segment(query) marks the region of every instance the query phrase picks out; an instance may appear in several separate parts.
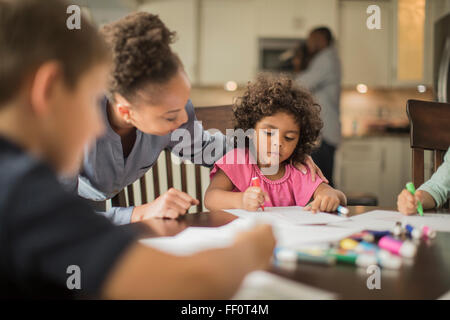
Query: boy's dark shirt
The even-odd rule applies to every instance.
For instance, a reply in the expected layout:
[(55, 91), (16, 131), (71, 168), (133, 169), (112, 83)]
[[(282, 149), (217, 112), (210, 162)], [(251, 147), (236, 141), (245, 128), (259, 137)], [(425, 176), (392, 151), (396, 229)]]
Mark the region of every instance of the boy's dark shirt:
[[(50, 167), (28, 154), (23, 149), (0, 136), (0, 298), (98, 298), (105, 280), (123, 254), (138, 237), (139, 230), (133, 225), (117, 227), (104, 217), (97, 214), (81, 199), (65, 191), (59, 183), (55, 174)], [(81, 289), (68, 289), (67, 281), (70, 276), (74, 275), (74, 271), (67, 273), (70, 265), (78, 266), (80, 270)], [(69, 279), (69, 283), (74, 283), (73, 279)]]

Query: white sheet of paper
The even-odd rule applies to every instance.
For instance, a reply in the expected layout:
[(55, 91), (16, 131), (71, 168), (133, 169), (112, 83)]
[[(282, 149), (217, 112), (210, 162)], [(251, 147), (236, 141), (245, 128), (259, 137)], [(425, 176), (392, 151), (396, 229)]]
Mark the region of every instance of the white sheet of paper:
[[(189, 255), (207, 249), (220, 248), (228, 246), (232, 244), (237, 233), (248, 229), (255, 225), (255, 223), (260, 223), (259, 219), (245, 218), (238, 218), (226, 225), (219, 227), (212, 228), (206, 227), (190, 227), (173, 237), (161, 237), (145, 239), (141, 240), (141, 243), (160, 250), (177, 255)], [(273, 224), (273, 230), (278, 246), (293, 248), (302, 248), (308, 245), (327, 243), (337, 241), (361, 230), (360, 228), (342, 228), (342, 227), (310, 225), (309, 226), (301, 225)]]
[(403, 223), (407, 223), (418, 227), (426, 225), (436, 231), (450, 232), (450, 214), (441, 214), (427, 213), (422, 217), (418, 215), (410, 216), (406, 216), (396, 211), (376, 210), (352, 217), (351, 217), (349, 221), (334, 223), (331, 225), (343, 227), (351, 227), (375, 230), (390, 230), (394, 227), (396, 222), (399, 221)]
[(234, 209), (224, 210), (236, 216), (243, 218), (250, 217), (254, 217), (260, 220), (269, 222), (275, 224), (305, 225), (318, 224), (325, 224), (335, 222), (339, 222), (348, 220), (348, 218), (342, 217), (335, 214), (323, 213), (325, 212), (314, 213), (304, 210), (304, 207), (296, 206), (289, 207), (266, 207), (264, 212), (259, 210), (256, 212), (252, 212), (239, 209)]
[(139, 240), (142, 244), (176, 255), (188, 255), (208, 249), (227, 247), (232, 244), (237, 233), (249, 229), (254, 225), (254, 221), (251, 219), (236, 219), (231, 222), (221, 227), (190, 227), (184, 230), (180, 233), (172, 237), (157, 237)]
[(291, 300), (295, 299), (302, 300), (327, 300), (336, 299), (337, 295), (331, 292), (326, 291), (284, 278), (280, 276), (263, 271), (256, 271), (247, 275), (238, 291), (232, 299), (237, 300)]
[(277, 240), (277, 246), (299, 249), (310, 245), (317, 244), (335, 242), (361, 231), (362, 229), (358, 227), (345, 228), (333, 226), (319, 226), (315, 225), (307, 226), (298, 226), (276, 225), (274, 227), (274, 233)]

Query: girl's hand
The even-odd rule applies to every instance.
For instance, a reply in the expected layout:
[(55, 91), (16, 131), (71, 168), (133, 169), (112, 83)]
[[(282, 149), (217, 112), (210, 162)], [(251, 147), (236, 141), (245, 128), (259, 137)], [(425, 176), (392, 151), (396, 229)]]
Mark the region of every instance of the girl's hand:
[(316, 175), (318, 175), (323, 181), (324, 182), (328, 184), (329, 182), (325, 176), (323, 174), (321, 170), (314, 162), (311, 156), (307, 155), (305, 159), (305, 164), (300, 163), (296, 163), (294, 166), (304, 174), (306, 174), (307, 170), (306, 171), (306, 166), (308, 167), (311, 173), (311, 178), (314, 183), (316, 179)]
[(318, 194), (316, 196), (312, 202), (304, 210), (311, 211), (314, 213), (321, 211), (322, 212), (335, 212), (340, 204), (339, 192), (331, 188), (327, 188), (322, 191)]
[(398, 211), (402, 213), (402, 214), (409, 215), (416, 214), (417, 212), (417, 202), (419, 201), (424, 202), (424, 196), (423, 191), (419, 190), (415, 192), (415, 195), (412, 195), (410, 192), (405, 189), (403, 189), (401, 193), (398, 196), (397, 201), (397, 205)]
[(242, 193), (242, 208), (249, 211), (255, 211), (264, 204), (265, 200), (268, 200), (268, 195), (259, 187), (250, 187), (246, 189), (246, 191)]

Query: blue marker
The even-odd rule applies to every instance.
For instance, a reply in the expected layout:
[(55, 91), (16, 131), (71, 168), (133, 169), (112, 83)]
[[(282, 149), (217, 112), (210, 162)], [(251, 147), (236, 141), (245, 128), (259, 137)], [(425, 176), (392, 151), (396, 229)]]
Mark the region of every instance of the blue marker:
[(344, 216), (348, 215), (349, 211), (349, 209), (340, 205), (337, 207), (337, 211), (339, 216), (344, 215)]
[(376, 240), (377, 240), (385, 236), (389, 236), (391, 235), (391, 231), (388, 230), (384, 231), (368, 230), (366, 231), (372, 234), (375, 239)]
[(420, 239), (422, 236), (422, 231), (418, 228), (416, 228), (409, 224), (408, 223), (405, 227), (406, 230), (408, 234), (409, 235), (414, 239)]

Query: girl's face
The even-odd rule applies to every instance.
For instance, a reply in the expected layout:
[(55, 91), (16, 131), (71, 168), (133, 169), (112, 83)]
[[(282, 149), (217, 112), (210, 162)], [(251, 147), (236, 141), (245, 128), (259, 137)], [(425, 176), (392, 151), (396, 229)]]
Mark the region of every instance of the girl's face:
[(255, 124), (255, 135), (254, 139), (258, 157), (257, 163), (261, 166), (277, 166), (291, 156), (296, 147), (299, 140), (300, 132), (300, 128), (291, 114), (281, 111), (271, 116), (265, 117)]
[[(180, 70), (168, 83), (162, 86), (155, 86), (146, 91), (145, 88), (137, 92), (139, 104), (132, 105), (122, 97), (116, 98), (119, 108), (125, 107), (126, 113), (131, 125), (145, 133), (161, 136), (167, 135), (188, 121), (188, 116), (185, 107), (190, 95), (190, 91), (191, 87), (187, 76), (183, 70)], [(151, 94), (154, 94), (156, 99), (152, 99)]]

